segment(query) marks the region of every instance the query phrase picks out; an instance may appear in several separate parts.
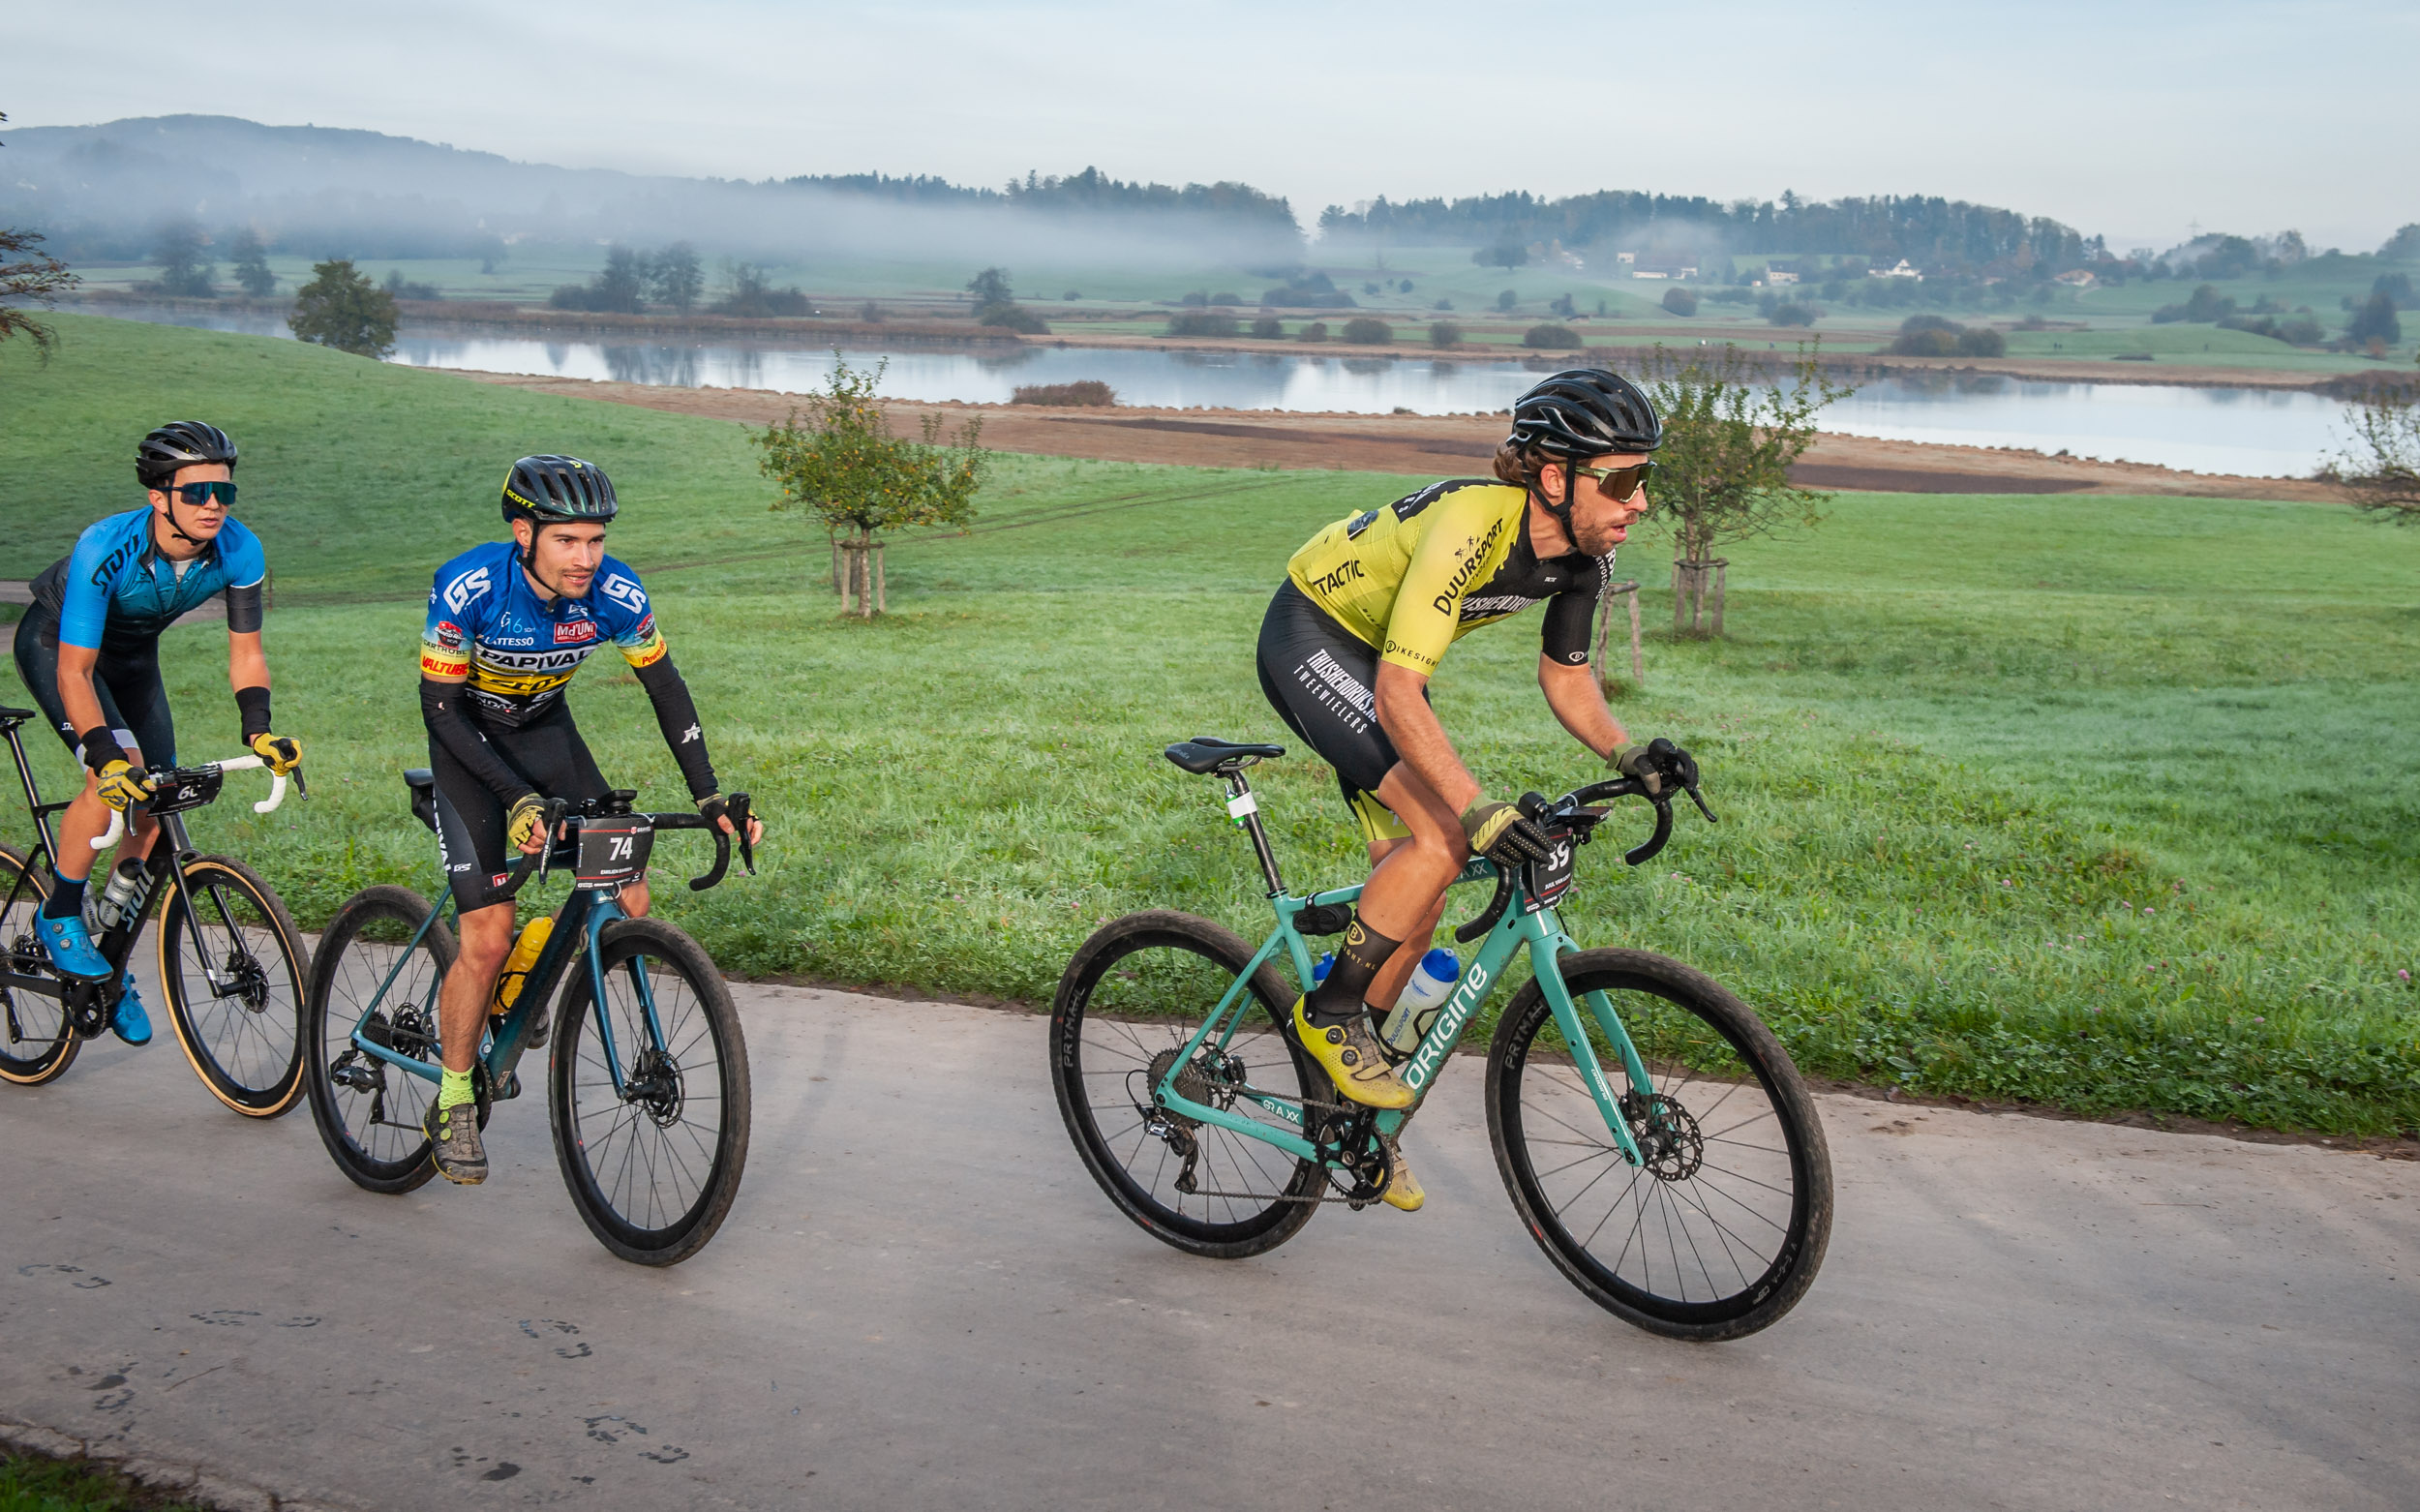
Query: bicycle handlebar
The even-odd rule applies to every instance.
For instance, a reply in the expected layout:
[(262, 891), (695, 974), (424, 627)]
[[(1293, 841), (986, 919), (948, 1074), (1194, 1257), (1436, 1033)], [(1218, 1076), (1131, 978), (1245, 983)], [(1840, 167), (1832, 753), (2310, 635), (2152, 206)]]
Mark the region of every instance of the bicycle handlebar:
[[(748, 835), (750, 794), (737, 793), (726, 800), (726, 811), (734, 830), (728, 833), (703, 814), (675, 812), (635, 816), (648, 818), (655, 831), (703, 830), (710, 833), (715, 844), (715, 861), (706, 875), (688, 880), (690, 890), (703, 892), (723, 881), (729, 866), (733, 837), (738, 836), (744, 874), (754, 876), (753, 848)], [(524, 854), (517, 860), (508, 884), (500, 891), (498, 901), (512, 899), (532, 875), (542, 876), (551, 871), (556, 835), (565, 823), (576, 818), (622, 816), (571, 815), (567, 800), (548, 800), (540, 832), (550, 837), (537, 854)]]
[[(1544, 825), (1562, 829), (1582, 844), (1589, 842), (1594, 826), (1611, 816), (1608, 811), (1591, 805), (1632, 796), (1647, 798), (1655, 808), (1655, 825), (1650, 837), (1624, 853), (1623, 862), (1634, 867), (1653, 858), (1668, 844), (1674, 825), (1673, 801), (1676, 791), (1686, 794), (1709, 823), (1719, 823), (1700, 794), (1697, 767), (1685, 752), (1674, 746), (1670, 759), (1661, 762), (1659, 789), (1651, 793), (1641, 779), (1625, 776), (1591, 783), (1552, 801), (1535, 793), (1525, 793), (1516, 804), (1526, 817)], [(1496, 887), (1487, 908), (1454, 932), (1456, 942), (1467, 944), (1494, 929), (1512, 899), (1514, 868), (1497, 865)]]
[[(267, 763), (256, 754), (183, 769), (151, 769), (147, 774), (158, 773), (162, 779), (179, 772), (224, 772), (267, 768)], [(97, 852), (108, 849), (122, 838), (126, 830), (125, 810), (113, 808), (107, 832), (89, 842), (91, 849)], [(285, 774), (271, 771), (271, 793), (266, 800), (255, 801), (251, 806), (257, 814), (267, 814), (283, 803), (288, 780)], [(296, 782), (301, 781), (297, 768)]]

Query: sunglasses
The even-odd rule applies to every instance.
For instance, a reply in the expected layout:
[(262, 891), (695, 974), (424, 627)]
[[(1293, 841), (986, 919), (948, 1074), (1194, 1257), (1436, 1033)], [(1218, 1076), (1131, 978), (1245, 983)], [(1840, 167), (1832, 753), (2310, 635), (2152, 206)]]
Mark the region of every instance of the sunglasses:
[(1597, 479), (1603, 494), (1617, 500), (1626, 500), (1638, 492), (1657, 467), (1652, 461), (1616, 469), (1574, 466), (1570, 470), (1576, 475)]
[(237, 485), (231, 481), (188, 482), (174, 486), (171, 492), (187, 505), (203, 508), (214, 498), (230, 510), (237, 496)]

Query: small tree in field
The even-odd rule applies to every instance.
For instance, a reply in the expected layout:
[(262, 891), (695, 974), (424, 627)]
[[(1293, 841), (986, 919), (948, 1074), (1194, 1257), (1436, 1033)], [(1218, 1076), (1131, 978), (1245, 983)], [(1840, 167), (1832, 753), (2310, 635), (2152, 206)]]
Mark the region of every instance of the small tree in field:
[(1831, 496), (1794, 485), (1788, 471), (1814, 441), (1816, 417), (1824, 407), (1855, 391), (1828, 380), (1809, 348), (1800, 348), (1787, 380), (1773, 382), (1736, 347), (1727, 343), (1718, 354), (1690, 354), (1684, 361), (1660, 351), (1650, 389), (1665, 425), (1649, 493), (1652, 517), (1670, 522), (1674, 534), (1675, 632), (1723, 634), (1722, 570), (1728, 563), (1713, 554), (1726, 541), (1774, 534), (1793, 527), (1812, 528)]
[(2378, 388), (2350, 406), (2344, 418), (2354, 434), (2352, 446), (2324, 469), (2321, 475), (2348, 489), (2359, 506), (2406, 525), (2420, 525), (2420, 388)]
[(893, 437), (877, 394), (887, 361), (869, 370), (851, 369), (835, 350), (835, 367), (825, 392), (809, 396), (804, 407), (752, 438), (764, 452), (759, 469), (782, 489), (771, 508), (809, 510), (826, 525), (832, 542), (834, 588), (847, 611), (870, 619), (885, 609), (881, 534), (914, 527), (963, 526), (975, 517), (974, 499), (988, 471), (989, 455), (980, 445), (981, 419), (945, 438), (938, 414), (925, 416), (917, 441)]
[(398, 316), (394, 298), (356, 270), (350, 259), (334, 259), (314, 264), (314, 279), (300, 288), (288, 325), (298, 339), (375, 359), (391, 352)]
[(276, 277), (267, 264), (264, 245), (254, 227), (247, 226), (240, 229), (230, 244), (229, 254), (232, 270), (237, 282), (252, 298), (266, 298), (275, 292)]
[(0, 227), (0, 342), (20, 334), (31, 342), (40, 361), (46, 362), (57, 342), (54, 328), (13, 306), (19, 301), (33, 301), (48, 307), (59, 293), (81, 282), (63, 262), (37, 250), (44, 239), (40, 233)]

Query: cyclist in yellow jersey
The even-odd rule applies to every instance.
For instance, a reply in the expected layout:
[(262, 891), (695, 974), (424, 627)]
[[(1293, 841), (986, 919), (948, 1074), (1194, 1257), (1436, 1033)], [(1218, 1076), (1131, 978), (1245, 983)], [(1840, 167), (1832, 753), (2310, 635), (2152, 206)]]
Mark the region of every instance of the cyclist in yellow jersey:
[[(1545, 603), (1538, 679), (1549, 707), (1573, 737), (1626, 774), (1657, 780), (1604, 701), (1588, 665), (1589, 628), (1618, 544), (1649, 505), (1644, 487), (1663, 433), (1652, 404), (1637, 386), (1609, 371), (1573, 369), (1541, 381), (1515, 403), (1513, 429), (1495, 456), (1496, 480), (1450, 480), (1326, 528), (1297, 552), (1263, 622), (1256, 656), (1263, 691), (1292, 731), (1334, 767), (1375, 864), (1328, 976), (1294, 1005), (1293, 1032), (1348, 1099), (1378, 1108), (1409, 1107), (1416, 1097), (1396, 1075), (1370, 1021), (1393, 1006), (1440, 921), (1446, 889), (1473, 851), (1506, 865), (1546, 858), (1546, 836), (1511, 803), (1489, 799), (1464, 765), (1427, 700), (1426, 685), (1451, 644), (1466, 633)], [(1389, 1147), (1393, 1169), (1383, 1200), (1407, 1212), (1421, 1206), (1422, 1193), (1399, 1151)]]

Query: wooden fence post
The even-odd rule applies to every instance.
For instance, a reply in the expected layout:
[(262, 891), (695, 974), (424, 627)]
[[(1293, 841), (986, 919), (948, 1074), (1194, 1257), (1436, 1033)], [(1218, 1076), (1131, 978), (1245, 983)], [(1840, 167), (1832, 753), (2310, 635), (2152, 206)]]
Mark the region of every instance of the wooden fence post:
[(1601, 600), (1592, 659), (1601, 692), (1610, 686), (1606, 661), (1613, 611), (1613, 600), (1617, 597), (1625, 597), (1628, 607), (1632, 679), (1634, 685), (1643, 688), (1644, 680), (1640, 635), (1639, 584), (1634, 580), (1608, 587)]

